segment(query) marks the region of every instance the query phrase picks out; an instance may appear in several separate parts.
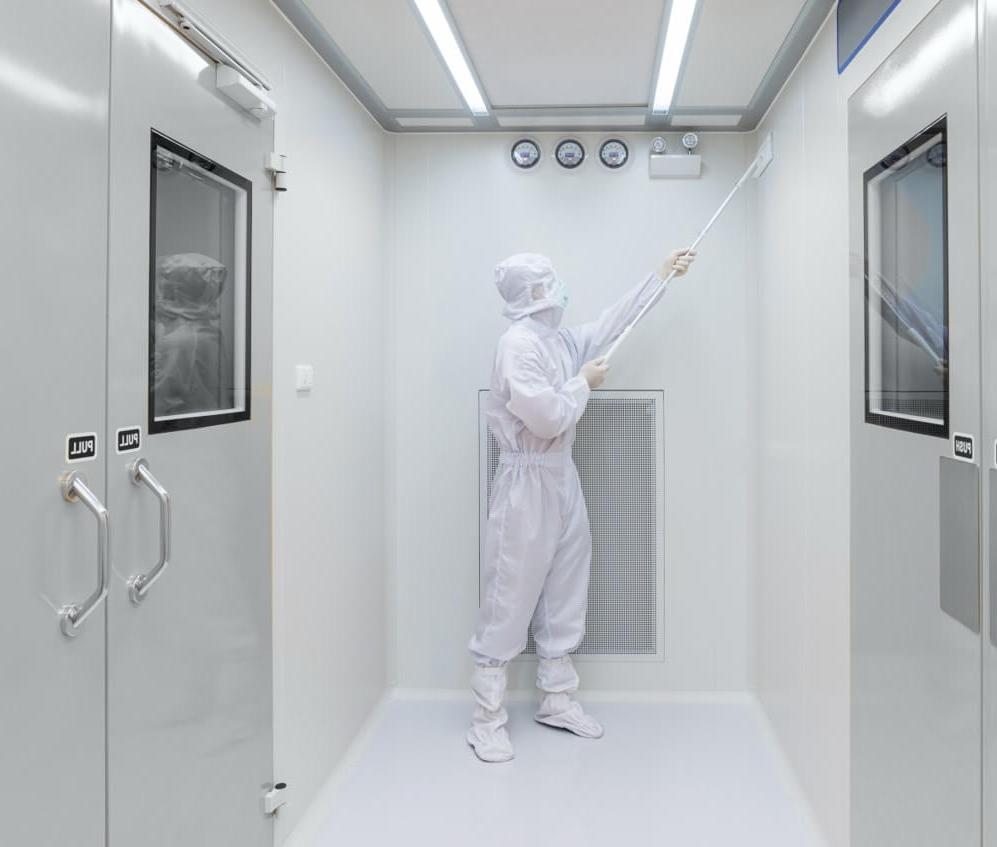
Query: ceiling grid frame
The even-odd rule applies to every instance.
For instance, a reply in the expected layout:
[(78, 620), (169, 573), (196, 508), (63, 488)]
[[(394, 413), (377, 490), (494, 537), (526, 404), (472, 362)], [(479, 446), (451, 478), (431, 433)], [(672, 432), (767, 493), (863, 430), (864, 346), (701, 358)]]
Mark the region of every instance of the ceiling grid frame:
[[(654, 113), (652, 101), (673, 0), (663, 0), (654, 53), (653, 73), (648, 81), (646, 103), (586, 104), (582, 106), (493, 106), (492, 97), (447, 0), (437, 0), (488, 109), (488, 115), (475, 115), (467, 108), (388, 108), (372, 85), (367, 81), (310, 7), (337, 0), (271, 0), (386, 131), (398, 133), (442, 132), (589, 131), (667, 131), (672, 128), (744, 132), (753, 131), (823, 24), (836, 0), (801, 0), (799, 12), (760, 80), (748, 105), (735, 106), (711, 104), (673, 105), (682, 102), (682, 92), (704, 5), (711, 0), (699, 0), (679, 72), (672, 107), (667, 113)], [(413, 0), (405, 2), (460, 103), (465, 103), (462, 95)], [(515, 124), (516, 117), (525, 118), (525, 123)], [(703, 116), (702, 125), (696, 122), (696, 116)], [(643, 123), (636, 122), (637, 116), (643, 116)]]

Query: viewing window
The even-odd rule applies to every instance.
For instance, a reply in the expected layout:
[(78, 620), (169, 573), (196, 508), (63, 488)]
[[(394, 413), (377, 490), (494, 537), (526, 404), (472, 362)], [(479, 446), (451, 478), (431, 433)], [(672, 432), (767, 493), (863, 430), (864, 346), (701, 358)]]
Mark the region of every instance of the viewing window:
[(250, 417), (250, 330), (251, 182), (153, 131), (151, 149), (150, 316), (149, 433), (153, 433), (246, 420)]
[(864, 174), (865, 252), (866, 422), (945, 438), (949, 435), (947, 262), (947, 125), (944, 118), (889, 154)]

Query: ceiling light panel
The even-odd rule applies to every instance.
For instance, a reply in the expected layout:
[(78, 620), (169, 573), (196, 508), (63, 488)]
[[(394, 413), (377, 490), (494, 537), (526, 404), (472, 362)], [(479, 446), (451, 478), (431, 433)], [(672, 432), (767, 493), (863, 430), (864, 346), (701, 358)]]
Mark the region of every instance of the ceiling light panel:
[(306, 0), (306, 4), (341, 50), (387, 108), (401, 110), (436, 109), (463, 109), (464, 104), (439, 57), (414, 8), (407, 0)]
[(618, 4), (579, 2), (575, 0), (504, 0), (495, 3), (478, 0), (447, 0), (464, 43), (493, 108), (608, 106), (646, 106), (656, 53), (665, 0), (630, 0)]
[(805, 3), (804, 0), (709, 0), (703, 4), (686, 60), (686, 66), (676, 100), (676, 107), (707, 107), (725, 106), (742, 108), (748, 106)]

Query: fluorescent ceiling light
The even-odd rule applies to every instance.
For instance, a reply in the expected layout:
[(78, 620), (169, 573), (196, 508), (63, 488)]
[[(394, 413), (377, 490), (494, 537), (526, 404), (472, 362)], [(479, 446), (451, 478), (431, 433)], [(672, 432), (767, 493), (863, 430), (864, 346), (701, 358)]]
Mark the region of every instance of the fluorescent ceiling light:
[(680, 70), (687, 46), (692, 22), (699, 0), (673, 0), (670, 13), (658, 74), (652, 108), (653, 113), (667, 113), (671, 107)]
[(475, 115), (488, 115), (488, 109), (474, 79), (473, 75), (446, 16), (443, 11), (438, 0), (414, 0), (416, 6), (447, 67), (470, 111)]

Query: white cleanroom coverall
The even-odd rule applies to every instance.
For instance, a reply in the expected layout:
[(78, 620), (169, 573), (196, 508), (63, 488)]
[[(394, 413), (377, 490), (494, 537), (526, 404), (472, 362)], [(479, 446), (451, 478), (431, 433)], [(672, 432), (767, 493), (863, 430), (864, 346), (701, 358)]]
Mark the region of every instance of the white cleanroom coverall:
[(509, 661), (524, 650), (531, 620), (539, 657), (555, 659), (574, 651), (583, 639), (591, 552), (591, 534), (579, 479), (571, 457), (576, 425), (591, 394), (584, 377), (577, 375), (582, 365), (603, 353), (663, 284), (658, 274), (651, 274), (593, 322), (558, 330), (562, 308), (545, 298), (532, 300), (531, 288), (538, 283), (557, 286), (553, 270), (545, 258), (526, 253), (506, 259), (497, 270), (497, 284), (507, 304), (505, 314), (514, 321), (498, 342), (486, 411), (487, 421), (501, 451), (494, 482), (486, 532), (484, 581), (478, 625), (469, 647), (481, 664)]
[[(576, 425), (589, 400), (590, 387), (579, 371), (583, 364), (599, 357), (662, 287), (661, 276), (651, 274), (593, 322), (559, 330), (564, 303), (563, 288), (546, 256), (522, 254), (505, 259), (496, 269), (496, 284), (506, 303), (504, 313), (513, 322), (499, 340), (485, 413), (500, 450), (487, 522), (481, 603), (477, 627), (469, 646), (478, 666), (472, 683), (478, 706), (469, 739), (481, 757), (483, 748), (496, 747), (493, 731), (502, 730), (506, 717), (495, 695), (505, 686), (496, 670), (525, 649), (530, 622), (540, 658), (537, 686), (548, 694), (537, 717), (541, 721), (569, 728), (581, 735), (602, 735), (597, 723), (585, 717), (568, 695), (577, 689), (578, 679), (568, 654), (577, 648), (584, 635), (592, 541), (581, 487), (571, 454)], [(565, 714), (576, 710), (575, 721)]]
[(221, 326), (221, 299), (228, 274), (227, 267), (215, 259), (198, 253), (162, 255), (156, 262), (155, 351), (153, 366), (155, 416), (190, 414), (227, 408), (232, 405), (231, 369), (226, 361)]

